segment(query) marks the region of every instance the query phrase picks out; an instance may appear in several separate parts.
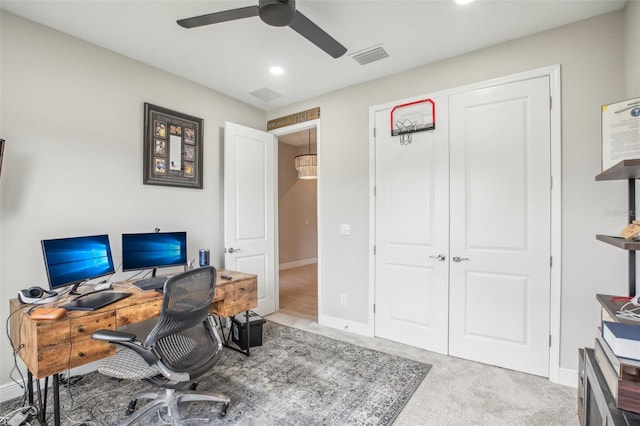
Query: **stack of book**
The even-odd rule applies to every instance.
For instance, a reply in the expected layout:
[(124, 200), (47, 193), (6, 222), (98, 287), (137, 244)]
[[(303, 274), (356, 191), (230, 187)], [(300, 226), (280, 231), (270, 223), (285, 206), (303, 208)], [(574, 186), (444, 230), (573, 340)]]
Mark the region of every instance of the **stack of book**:
[(594, 351), (596, 361), (601, 370), (610, 391), (616, 403), (617, 408), (633, 412), (640, 413), (640, 323), (632, 324), (603, 320), (601, 331), (596, 338), (595, 342)]

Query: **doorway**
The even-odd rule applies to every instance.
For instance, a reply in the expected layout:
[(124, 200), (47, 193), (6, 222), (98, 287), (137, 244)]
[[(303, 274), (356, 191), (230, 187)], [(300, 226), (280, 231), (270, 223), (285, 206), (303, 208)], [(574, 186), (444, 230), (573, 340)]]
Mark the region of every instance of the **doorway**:
[(278, 243), (279, 275), (279, 311), (287, 314), (317, 322), (318, 318), (318, 231), (317, 208), (317, 179), (300, 179), (294, 165), (296, 155), (317, 154), (317, 128), (315, 126), (289, 133), (278, 135)]

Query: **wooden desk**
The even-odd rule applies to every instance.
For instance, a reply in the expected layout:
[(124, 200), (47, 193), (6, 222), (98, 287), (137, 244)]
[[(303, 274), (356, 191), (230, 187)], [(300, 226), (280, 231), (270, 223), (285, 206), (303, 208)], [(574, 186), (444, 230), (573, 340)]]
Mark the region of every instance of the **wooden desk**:
[[(10, 300), (10, 334), (15, 349), (21, 347), (17, 352), (33, 376), (39, 379), (54, 375), (65, 371), (115, 354), (115, 345), (102, 341), (93, 340), (90, 335), (101, 328), (115, 330), (123, 326), (138, 323), (160, 315), (162, 300), (162, 295), (155, 291), (142, 291), (128, 282), (113, 285), (115, 291), (131, 292), (131, 296), (95, 311), (70, 311), (65, 318), (57, 320), (33, 320), (26, 309), (17, 299)], [(217, 270), (218, 275), (211, 312), (222, 317), (230, 317), (257, 307), (257, 279), (256, 275), (232, 271)], [(42, 306), (48, 308), (66, 303), (68, 296)], [(221, 273), (231, 275), (233, 279), (227, 280), (220, 277)]]

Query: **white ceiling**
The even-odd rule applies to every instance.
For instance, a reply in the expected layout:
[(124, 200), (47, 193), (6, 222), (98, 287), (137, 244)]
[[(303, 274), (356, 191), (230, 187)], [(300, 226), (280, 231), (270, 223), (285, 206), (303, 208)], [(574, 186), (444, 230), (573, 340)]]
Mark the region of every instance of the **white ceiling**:
[[(257, 4), (258, 0), (218, 1), (130, 0), (0, 0), (0, 8), (193, 81), (266, 111), (346, 87), (489, 46), (620, 9), (626, 0), (478, 0), (466, 6), (456, 5), (453, 0), (339, 0), (297, 0), (296, 8), (346, 47), (348, 52), (335, 60), (288, 27), (270, 27), (256, 17), (186, 30), (175, 23), (179, 19)], [(351, 55), (375, 46), (382, 46), (391, 57), (365, 65), (358, 64)], [(249, 93), (266, 88), (283, 95), (267, 103)], [(286, 70), (282, 76), (269, 75), (268, 68), (279, 64)]]

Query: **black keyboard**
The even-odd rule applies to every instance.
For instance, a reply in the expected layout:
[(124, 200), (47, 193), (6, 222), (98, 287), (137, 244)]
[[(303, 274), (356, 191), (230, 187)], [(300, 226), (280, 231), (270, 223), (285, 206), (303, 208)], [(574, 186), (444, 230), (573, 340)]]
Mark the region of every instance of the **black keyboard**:
[(68, 311), (78, 310), (81, 311), (92, 311), (103, 307), (123, 299), (129, 297), (132, 293), (104, 291), (98, 291), (100, 292), (89, 293), (85, 295), (82, 295), (72, 301), (60, 306)]
[(157, 276), (155, 277), (145, 278), (137, 281), (132, 284), (142, 290), (154, 290), (163, 289), (165, 283), (169, 277), (165, 276)]

